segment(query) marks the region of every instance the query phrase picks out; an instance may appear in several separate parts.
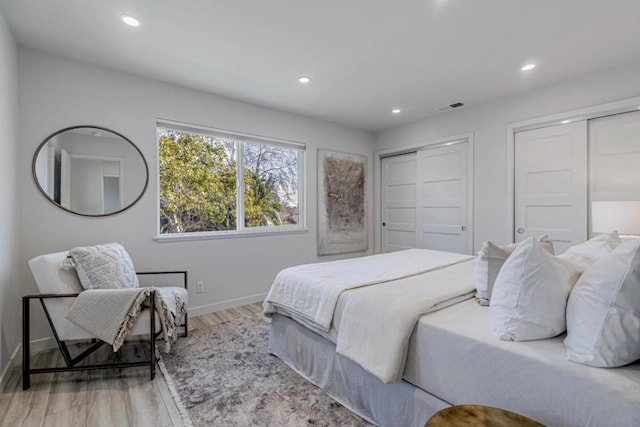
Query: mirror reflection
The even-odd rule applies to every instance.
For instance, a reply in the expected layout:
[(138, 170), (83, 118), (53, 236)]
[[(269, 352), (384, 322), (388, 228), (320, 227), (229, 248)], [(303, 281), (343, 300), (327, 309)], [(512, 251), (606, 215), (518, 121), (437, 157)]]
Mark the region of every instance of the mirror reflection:
[(39, 188), (48, 199), (63, 209), (80, 215), (91, 216), (103, 216), (123, 211), (135, 203), (145, 191), (148, 181), (148, 168), (146, 162), (139, 149), (127, 138), (111, 130), (95, 126), (76, 126), (56, 132), (43, 141), (35, 153), (32, 166), (34, 178)]

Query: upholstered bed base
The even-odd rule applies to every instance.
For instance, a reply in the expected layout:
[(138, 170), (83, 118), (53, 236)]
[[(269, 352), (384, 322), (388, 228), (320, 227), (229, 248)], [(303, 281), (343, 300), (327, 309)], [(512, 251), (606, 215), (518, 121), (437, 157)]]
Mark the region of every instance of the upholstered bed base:
[(385, 384), (350, 360), (336, 354), (335, 345), (289, 318), (275, 314), (272, 319), (269, 346), (270, 353), (278, 357), (299, 374), (322, 389), (339, 402), (368, 421), (381, 426), (423, 426), (428, 418), (437, 411), (451, 405), (405, 381), (389, 384)]

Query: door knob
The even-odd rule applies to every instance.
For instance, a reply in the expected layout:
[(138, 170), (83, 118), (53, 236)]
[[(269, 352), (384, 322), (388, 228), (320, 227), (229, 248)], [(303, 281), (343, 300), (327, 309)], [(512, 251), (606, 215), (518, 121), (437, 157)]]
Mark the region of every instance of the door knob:
[(519, 234), (523, 234), (525, 232), (524, 228), (521, 228), (521, 227), (517, 229), (517, 233)]
[(462, 231), (466, 231), (467, 229), (467, 227), (463, 225), (461, 228)]
[(386, 222), (383, 222), (382, 225), (384, 227), (386, 227)]

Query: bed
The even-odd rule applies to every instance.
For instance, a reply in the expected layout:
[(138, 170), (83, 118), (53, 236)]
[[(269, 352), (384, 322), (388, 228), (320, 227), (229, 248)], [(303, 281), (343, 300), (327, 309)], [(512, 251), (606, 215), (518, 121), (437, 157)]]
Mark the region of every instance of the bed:
[(385, 381), (338, 351), (338, 329), (345, 313), (358, 295), (376, 288), (399, 288), (432, 277), (455, 277), (451, 282), (474, 281), (469, 266), (472, 262), (467, 258), (448, 259), (423, 272), (385, 281), (375, 286), (358, 286), (343, 290), (337, 298), (331, 327), (326, 330), (313, 325), (286, 309), (271, 309), (272, 318), (269, 351), (305, 378), (321, 388), (339, 402), (371, 423), (383, 426), (422, 426), (429, 417), (439, 410), (452, 405), (467, 404), (481, 404), (511, 410), (551, 426), (640, 426), (640, 362), (614, 369), (594, 368), (567, 361), (563, 335), (551, 339), (522, 342), (499, 341), (489, 330), (489, 308), (479, 306), (463, 285), (458, 291), (460, 295), (456, 298), (446, 297), (446, 305), (439, 300), (413, 323), (402, 357), (401, 380)]

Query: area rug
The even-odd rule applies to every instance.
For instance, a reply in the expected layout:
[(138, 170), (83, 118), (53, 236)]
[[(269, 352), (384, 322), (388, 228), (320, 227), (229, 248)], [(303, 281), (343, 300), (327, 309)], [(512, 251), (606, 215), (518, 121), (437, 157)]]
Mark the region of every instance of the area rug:
[(187, 338), (180, 338), (169, 355), (163, 353), (161, 368), (165, 375), (180, 408), (194, 426), (370, 426), (368, 423), (342, 406), (318, 388), (301, 377), (276, 357), (267, 352), (269, 329), (267, 321), (262, 314), (228, 321), (206, 328), (192, 331)]

